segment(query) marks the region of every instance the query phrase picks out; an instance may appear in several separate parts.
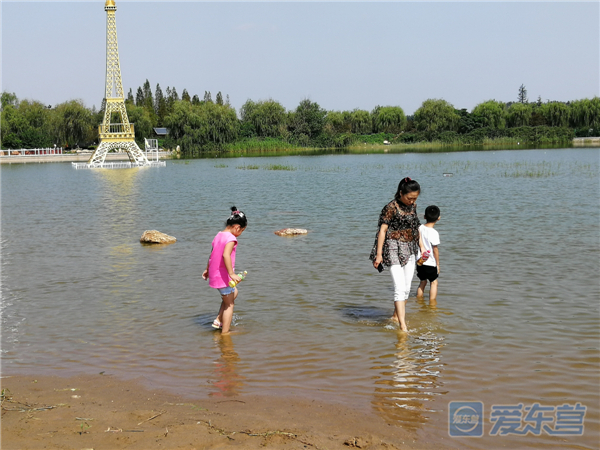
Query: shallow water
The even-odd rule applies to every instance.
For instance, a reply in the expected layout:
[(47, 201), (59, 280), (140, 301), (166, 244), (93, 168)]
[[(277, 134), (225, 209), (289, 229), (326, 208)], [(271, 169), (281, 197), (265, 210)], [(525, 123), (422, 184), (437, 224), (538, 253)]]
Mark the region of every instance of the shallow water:
[[(599, 297), (599, 152), (596, 148), (423, 154), (335, 155), (169, 161), (166, 168), (76, 172), (69, 164), (2, 165), (2, 373), (68, 374), (105, 372), (128, 378), (142, 377), (147, 384), (192, 396), (245, 394), (303, 395), (376, 411), (391, 423), (408, 427), (430, 441), (467, 448), (529, 447), (560, 448), (597, 448), (599, 424)], [(417, 204), (420, 216), (428, 204), (437, 204), (442, 210), (440, 255), (442, 271), (437, 306), (411, 297), (407, 304), (408, 336), (386, 322), (392, 311), (392, 284), (388, 271), (378, 275), (367, 259), (375, 236), (378, 214), (405, 175), (418, 180), (424, 188)], [(222, 229), (232, 203), (248, 214), (250, 225), (239, 240), (237, 270), (249, 270), (235, 308), (236, 334), (223, 339), (210, 325), (219, 307), (219, 296), (201, 279), (214, 235)], [(535, 404), (546, 406), (581, 403), (587, 407), (584, 436), (552, 437), (548, 434), (489, 436), (491, 405)], [(450, 401), (483, 401), (486, 419), (482, 438), (448, 437), (448, 410)], [(139, 238), (146, 229), (157, 229), (177, 237), (177, 244), (158, 247), (140, 245)], [(303, 227), (311, 232), (305, 236), (283, 239), (272, 232), (283, 227)]]

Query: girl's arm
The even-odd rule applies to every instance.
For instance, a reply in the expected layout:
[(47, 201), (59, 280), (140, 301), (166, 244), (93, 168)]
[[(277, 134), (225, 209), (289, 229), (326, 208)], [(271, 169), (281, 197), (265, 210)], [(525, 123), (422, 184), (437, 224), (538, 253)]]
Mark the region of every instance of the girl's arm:
[(237, 282), (241, 281), (240, 277), (234, 273), (232, 265), (231, 254), (236, 243), (237, 242), (231, 241), (226, 244), (223, 253), (223, 258), (225, 266), (231, 279)]
[(433, 246), (433, 255), (435, 258), (435, 260), (437, 265), (437, 269), (438, 275), (440, 272), (440, 268), (439, 253), (438, 246)]
[(382, 252), (388, 228), (388, 224), (382, 224), (379, 231), (378, 235), (377, 246), (377, 254), (375, 259), (373, 264), (376, 269), (383, 260)]
[(205, 270), (202, 274), (202, 278), (205, 280), (209, 279), (208, 278), (208, 274), (209, 268), (210, 256), (208, 262), (207, 260), (207, 265)]

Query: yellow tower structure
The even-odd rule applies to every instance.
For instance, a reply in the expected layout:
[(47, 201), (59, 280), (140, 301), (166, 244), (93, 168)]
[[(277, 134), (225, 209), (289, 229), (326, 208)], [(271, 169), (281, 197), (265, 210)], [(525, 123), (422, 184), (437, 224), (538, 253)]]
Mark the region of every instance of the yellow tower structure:
[[(125, 105), (118, 51), (116, 19), (116, 6), (114, 0), (107, 0), (104, 8), (107, 14), (107, 37), (105, 109), (103, 123), (99, 127), (100, 144), (86, 164), (96, 167), (102, 167), (108, 152), (112, 150), (125, 150), (129, 157), (131, 166), (142, 166), (150, 164), (144, 153), (139, 147), (135, 141), (134, 125), (129, 123), (128, 117)], [(119, 116), (118, 122), (112, 122), (112, 118)]]

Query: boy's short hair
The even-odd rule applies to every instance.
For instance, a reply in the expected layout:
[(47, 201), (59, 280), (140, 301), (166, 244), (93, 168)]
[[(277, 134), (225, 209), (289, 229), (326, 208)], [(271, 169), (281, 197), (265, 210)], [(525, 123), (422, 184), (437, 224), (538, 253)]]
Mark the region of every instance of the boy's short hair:
[(434, 205), (429, 205), (425, 210), (425, 219), (426, 219), (428, 223), (434, 222), (438, 220), (440, 216), (440, 208)]

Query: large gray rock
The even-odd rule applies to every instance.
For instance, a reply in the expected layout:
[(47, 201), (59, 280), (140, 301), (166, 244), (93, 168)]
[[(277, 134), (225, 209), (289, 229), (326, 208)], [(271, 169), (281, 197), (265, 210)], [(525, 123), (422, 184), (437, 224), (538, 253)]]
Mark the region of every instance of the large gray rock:
[(143, 233), (140, 239), (140, 243), (157, 244), (170, 244), (176, 242), (176, 238), (163, 233), (156, 230), (148, 230)]

